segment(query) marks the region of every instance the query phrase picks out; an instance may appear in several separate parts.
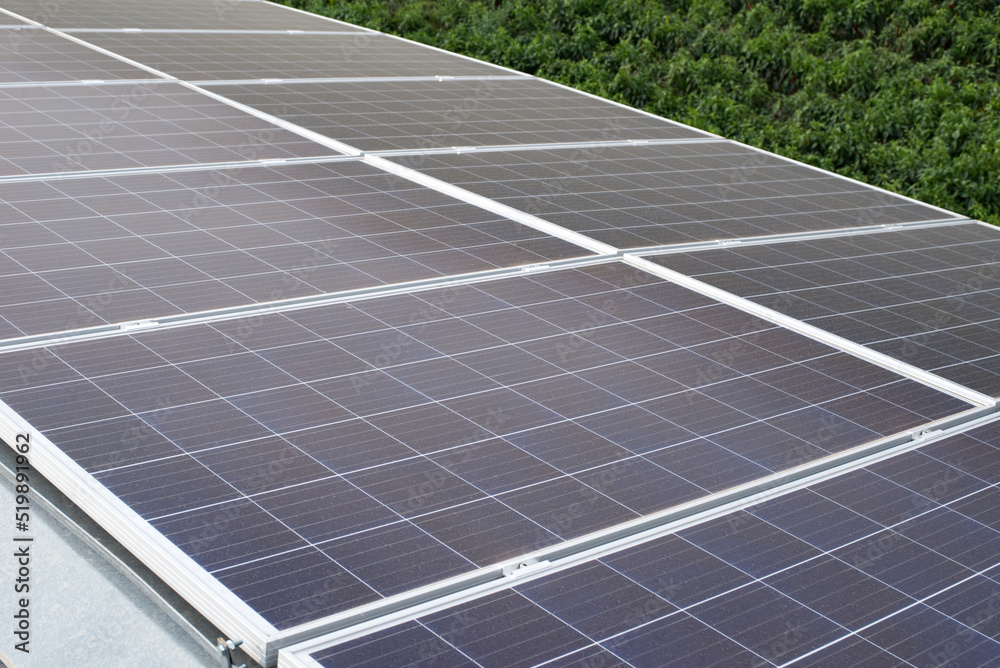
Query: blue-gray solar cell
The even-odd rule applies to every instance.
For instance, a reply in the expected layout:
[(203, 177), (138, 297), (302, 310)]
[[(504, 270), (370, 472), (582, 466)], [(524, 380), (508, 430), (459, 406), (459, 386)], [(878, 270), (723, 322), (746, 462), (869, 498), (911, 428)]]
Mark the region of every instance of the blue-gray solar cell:
[(511, 72), (497, 66), (385, 35), (366, 32), (338, 35), (301, 34), (177, 33), (152, 33), (89, 32), (77, 35), (88, 42), (180, 79), (191, 81), (210, 81), (313, 78), (356, 78), (466, 76), (510, 76)]
[(366, 151), (471, 146), (709, 137), (705, 133), (536, 79), (517, 80), (439, 81), (392, 81), (366, 82), (258, 84), (209, 86), (208, 90)]
[[(332, 150), (174, 82), (150, 82), (114, 85), (49, 86), (0, 88), (0, 136), (3, 140), (3, 151), (0, 155), (0, 176), (78, 172), (105, 169), (137, 168), (330, 155)], [(73, 206), (68, 199), (61, 204)]]
[(388, 665), (411, 666), (415, 668), (463, 668), (475, 664), (457, 649), (443, 641), (427, 628), (413, 621), (396, 627), (368, 635), (360, 641), (317, 653), (314, 657), (326, 666), (353, 666), (357, 668), (379, 668)]
[(621, 147), (596, 145), (586, 149), (573, 149), (471, 153), (391, 158), (398, 163), (619, 248), (637, 248), (661, 245), (950, 218), (939, 210), (771, 155), (729, 142)]
[[(25, 184), (0, 184), (4, 220), (0, 225), (0, 318), (12, 329), (0, 332), (0, 338), (43, 333), (384, 285), (412, 280), (523, 265), (587, 255), (581, 248), (354, 161), (312, 165), (265, 167), (78, 179)], [(272, 353), (300, 375), (333, 375), (330, 364), (348, 372), (350, 360), (327, 357), (320, 342), (290, 351)]]
[(801, 659), (794, 665), (811, 668), (873, 667), (884, 668), (895, 668), (913, 665), (862, 638), (854, 636), (843, 639), (819, 649)]
[[(90, 80), (139, 79), (155, 78), (151, 74), (139, 68), (39, 28), (26, 26), (22, 28), (0, 28), (0, 84)], [(16, 104), (12, 99), (4, 103), (5, 109)], [(0, 13), (0, 27), (9, 21)]]
[(994, 228), (978, 223), (944, 227), (693, 253), (653, 256), (653, 261), (880, 352), (992, 396), (1000, 396), (1000, 274), (996, 260), (1000, 257), (1000, 234)]
[[(152, 3), (139, 0), (88, 0), (84, 2), (38, 2), (34, 0), (3, 0), (3, 8), (52, 28), (61, 29), (98, 29), (209, 30), (290, 30), (363, 31), (356, 26), (304, 13), (292, 11), (269, 2), (236, 0), (220, 0), (213, 2), (198, 0), (172, 0), (168, 3)], [(0, 15), (0, 24), (6, 20)]]
[[(557, 655), (561, 665), (577, 665), (583, 657), (597, 656), (602, 665), (651, 666), (730, 665), (882, 666), (997, 665), (1000, 647), (1000, 498), (993, 484), (941, 459), (962, 463), (975, 442), (979, 452), (999, 452), (998, 429), (995, 423), (704, 524), (635, 546), (360, 639), (314, 651), (310, 657), (326, 668), (343, 665), (355, 656), (373, 666), (397, 656), (449, 656), (461, 666), (539, 666)], [(507, 643), (482, 641), (484, 635)]]
[[(2, 400), (276, 627), (291, 626), (605, 528), (964, 410), (965, 403), (755, 319), (618, 262), (240, 319), (151, 331), (0, 356)], [(772, 396), (787, 384), (811, 383), (819, 402), (781, 404), (780, 415), (748, 405), (732, 384), (752, 381), (747, 391)], [(716, 546), (724, 558), (760, 578), (785, 546), (775, 528), (771, 556), (738, 559), (726, 537), (699, 533), (692, 541)], [(299, 561), (346, 592), (309, 605), (292, 605), (303, 575), (288, 565)], [(228, 529), (208, 537), (198, 529), (218, 516)], [(691, 321), (681, 338), (670, 340), (677, 318)], [(724, 319), (728, 331), (710, 326)]]

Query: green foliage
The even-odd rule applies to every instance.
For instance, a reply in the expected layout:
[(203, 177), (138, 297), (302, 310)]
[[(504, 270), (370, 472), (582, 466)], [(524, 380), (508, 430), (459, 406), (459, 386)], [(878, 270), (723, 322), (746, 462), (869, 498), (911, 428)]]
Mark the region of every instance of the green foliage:
[(572, 86), (968, 215), (1000, 225), (1000, 11), (1000, 0), (941, 2), (926, 0), (771, 0), (755, 2), (731, 0), (290, 0), (287, 4), (455, 51)]

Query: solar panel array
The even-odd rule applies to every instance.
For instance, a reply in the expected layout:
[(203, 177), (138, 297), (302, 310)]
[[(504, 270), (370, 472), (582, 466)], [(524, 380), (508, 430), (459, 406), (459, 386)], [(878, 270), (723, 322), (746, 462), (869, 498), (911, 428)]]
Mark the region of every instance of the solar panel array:
[(996, 654), (996, 426), (996, 230), (951, 213), (510, 70), (257, 0), (38, 3), (0, 0), (0, 138), (0, 437), (31, 433), (33, 464), (262, 665), (590, 665), (925, 665), (941, 658), (988, 666)]

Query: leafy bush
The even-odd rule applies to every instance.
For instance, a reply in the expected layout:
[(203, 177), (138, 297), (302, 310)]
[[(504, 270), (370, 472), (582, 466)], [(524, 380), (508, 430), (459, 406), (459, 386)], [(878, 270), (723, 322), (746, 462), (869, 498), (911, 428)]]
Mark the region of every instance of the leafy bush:
[(461, 53), (569, 85), (992, 223), (1000, 224), (1000, 14), (1000, 1), (936, 2), (925, 0), (799, 0), (748, 2), (730, 0), (289, 0), (287, 4)]

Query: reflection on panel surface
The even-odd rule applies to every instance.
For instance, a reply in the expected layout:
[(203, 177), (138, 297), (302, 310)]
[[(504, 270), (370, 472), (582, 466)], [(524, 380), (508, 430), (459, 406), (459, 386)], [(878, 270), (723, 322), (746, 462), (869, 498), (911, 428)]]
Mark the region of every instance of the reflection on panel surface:
[(0, 176), (152, 167), (328, 155), (336, 152), (179, 84), (150, 82), (133, 84), (37, 87), (0, 89), (0, 133), (5, 139), (0, 157)]
[[(0, 83), (5, 83), (129, 79), (148, 79), (154, 77), (150, 73), (109, 56), (36, 27), (26, 27), (22, 29), (0, 29)], [(0, 27), (5, 23), (4, 15), (0, 15)], [(13, 101), (6, 101), (4, 106), (13, 105)]]
[(627, 248), (939, 219), (950, 216), (937, 210), (822, 171), (731, 143), (701, 143), (686, 145), (612, 147), (596, 145), (588, 148), (393, 158), (396, 162), (619, 248)]
[(363, 164), (353, 161), (314, 165), (256, 167), (0, 185), (4, 223), (0, 225), (0, 338), (67, 330), (90, 326), (259, 303), (587, 255), (582, 249)]
[(705, 133), (538, 80), (526, 78), (522, 80), (423, 81), (260, 84), (209, 86), (212, 91), (366, 151), (401, 149), (419, 149), (460, 146), (535, 144), (708, 137)]

